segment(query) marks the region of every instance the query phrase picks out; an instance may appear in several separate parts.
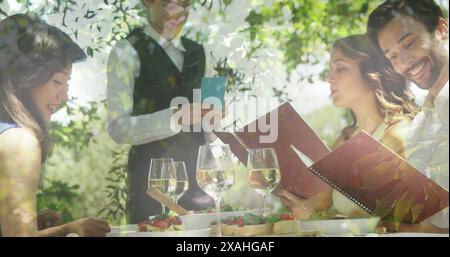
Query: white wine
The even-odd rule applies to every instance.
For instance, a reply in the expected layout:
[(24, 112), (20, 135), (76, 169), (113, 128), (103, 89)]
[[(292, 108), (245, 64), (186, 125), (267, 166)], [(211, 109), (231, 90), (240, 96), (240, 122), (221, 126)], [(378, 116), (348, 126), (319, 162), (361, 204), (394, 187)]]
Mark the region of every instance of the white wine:
[(281, 178), (279, 169), (252, 169), (254, 170), (249, 170), (248, 178), (248, 182), (251, 187), (260, 194), (262, 195), (266, 195), (270, 193), (276, 188), (279, 183)]
[(181, 181), (177, 180), (176, 184), (176, 188), (174, 194), (174, 198), (177, 200), (183, 196), (188, 189), (189, 184), (188, 180), (183, 180)]
[(176, 180), (174, 179), (151, 179), (148, 181), (148, 185), (150, 189), (151, 188), (157, 189), (163, 193), (170, 197), (173, 197), (175, 192), (176, 186)]
[(209, 195), (215, 199), (222, 196), (231, 188), (234, 183), (235, 176), (233, 170), (199, 170), (197, 173), (197, 181), (201, 189)]

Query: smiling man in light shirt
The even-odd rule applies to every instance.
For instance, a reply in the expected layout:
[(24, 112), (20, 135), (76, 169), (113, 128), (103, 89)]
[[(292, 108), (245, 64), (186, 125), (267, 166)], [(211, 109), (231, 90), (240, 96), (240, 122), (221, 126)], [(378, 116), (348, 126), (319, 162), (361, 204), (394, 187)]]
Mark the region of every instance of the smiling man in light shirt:
[[(369, 17), (368, 30), (371, 37), (391, 62), (396, 71), (421, 88), (429, 91), (422, 107), (422, 111), (415, 117), (408, 135), (407, 150), (407, 158), (409, 163), (448, 190), (449, 180), (449, 65), (448, 38), (448, 19), (438, 5), (432, 0), (388, 0), (373, 11)], [(448, 207), (418, 226), (404, 226), (405, 229), (433, 232), (448, 232), (449, 222)]]
[[(107, 75), (108, 79), (107, 99), (108, 105), (108, 129), (111, 136), (118, 144), (133, 144), (129, 154), (128, 167), (128, 195), (127, 210), (129, 221), (134, 224), (144, 221), (150, 216), (161, 212), (161, 205), (146, 195), (149, 166), (151, 158), (172, 158), (176, 161), (185, 161), (189, 179), (189, 190), (178, 202), (188, 210), (204, 209), (213, 205), (212, 199), (199, 188), (195, 179), (195, 165), (199, 146), (205, 143), (204, 133), (186, 132), (178, 132), (171, 129), (172, 117), (175, 111), (169, 107), (175, 97), (184, 97), (189, 100), (190, 111), (197, 104), (193, 102), (193, 88), (199, 88), (205, 72), (205, 52), (203, 46), (180, 35), (188, 17), (190, 8), (190, 0), (142, 0), (143, 7), (148, 15), (148, 23), (134, 30), (124, 39), (119, 41), (111, 51), (108, 61)], [(202, 120), (203, 112), (196, 116), (190, 112), (191, 121), (181, 123), (183, 131)]]

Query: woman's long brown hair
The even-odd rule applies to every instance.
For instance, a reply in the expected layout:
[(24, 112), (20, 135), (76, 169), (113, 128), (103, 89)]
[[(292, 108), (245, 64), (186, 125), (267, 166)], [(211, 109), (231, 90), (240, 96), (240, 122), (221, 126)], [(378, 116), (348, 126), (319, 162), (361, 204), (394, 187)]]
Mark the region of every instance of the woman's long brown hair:
[[(359, 62), (360, 71), (362, 76), (375, 96), (378, 112), (387, 124), (391, 125), (403, 119), (412, 119), (420, 110), (416, 104), (414, 95), (410, 89), (406, 79), (394, 71), (393, 67), (372, 43), (367, 35), (353, 35), (337, 40), (334, 44), (333, 49), (338, 49), (342, 51), (345, 56)], [(352, 123), (342, 130), (342, 135), (345, 140), (350, 138), (357, 124), (356, 118), (355, 114), (351, 110)]]

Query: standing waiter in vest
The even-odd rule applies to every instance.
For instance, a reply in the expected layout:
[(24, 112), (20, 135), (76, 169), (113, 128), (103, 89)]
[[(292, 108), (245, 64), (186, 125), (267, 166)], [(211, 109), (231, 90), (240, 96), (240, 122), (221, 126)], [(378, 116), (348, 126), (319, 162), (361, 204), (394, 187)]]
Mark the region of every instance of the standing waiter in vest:
[[(107, 91), (108, 113), (108, 132), (117, 144), (132, 144), (129, 154), (128, 167), (128, 192), (127, 211), (129, 222), (135, 224), (147, 219), (149, 215), (153, 215), (161, 212), (161, 205), (146, 194), (149, 168), (151, 158), (172, 158), (179, 161), (185, 161), (189, 179), (189, 190), (179, 201), (180, 205), (189, 210), (198, 210), (213, 206), (213, 200), (198, 187), (196, 180), (196, 160), (199, 146), (206, 143), (204, 133), (186, 132), (174, 132), (171, 128), (172, 116), (175, 111), (170, 108), (171, 101), (176, 97), (185, 97), (189, 99), (189, 107), (182, 110), (190, 110), (200, 103), (193, 103), (193, 89), (200, 87), (205, 71), (205, 52), (203, 46), (180, 35), (189, 13), (190, 0), (141, 0), (149, 16), (145, 25), (132, 31), (127, 37), (116, 44), (110, 54), (107, 66), (108, 87)], [(203, 110), (197, 118), (190, 112), (190, 121), (177, 124), (185, 128), (200, 122), (205, 113)]]

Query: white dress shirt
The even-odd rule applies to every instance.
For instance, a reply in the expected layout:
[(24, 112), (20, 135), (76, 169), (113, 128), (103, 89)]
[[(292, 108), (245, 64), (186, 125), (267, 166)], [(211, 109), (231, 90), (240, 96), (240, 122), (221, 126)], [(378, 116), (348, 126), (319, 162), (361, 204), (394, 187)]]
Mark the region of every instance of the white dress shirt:
[(181, 73), (183, 69), (184, 53), (186, 50), (183, 45), (181, 40), (181, 36), (179, 35), (174, 38), (170, 41), (163, 37), (150, 25), (146, 25), (144, 28), (144, 33), (148, 35), (158, 43), (165, 51), (172, 61), (176, 66)]
[[(107, 66), (107, 93), (108, 115), (108, 130), (110, 135), (116, 143), (123, 144), (140, 145), (167, 138), (178, 134), (171, 129), (173, 110), (169, 108), (152, 113), (132, 117), (133, 105), (134, 80), (140, 75), (140, 60), (137, 52), (127, 39), (121, 39), (113, 48), (109, 56)], [(156, 32), (148, 22), (144, 28), (144, 33), (154, 39), (165, 51), (177, 68), (182, 72), (183, 66), (185, 49), (179, 36), (169, 41)]]
[[(423, 105), (422, 110), (414, 119), (408, 137), (406, 149), (406, 156), (409, 163), (422, 172), (428, 177), (432, 179), (443, 187), (448, 190), (449, 186), (449, 83), (447, 83), (435, 98), (429, 94), (426, 99)], [(447, 208), (432, 217), (427, 221), (441, 228), (449, 228), (449, 217), (448, 208)]]

